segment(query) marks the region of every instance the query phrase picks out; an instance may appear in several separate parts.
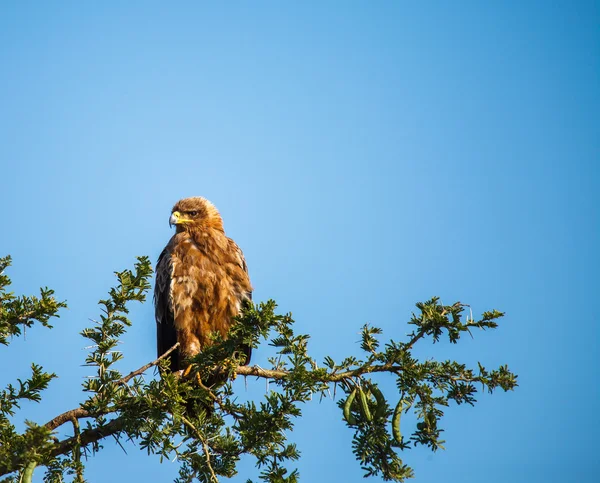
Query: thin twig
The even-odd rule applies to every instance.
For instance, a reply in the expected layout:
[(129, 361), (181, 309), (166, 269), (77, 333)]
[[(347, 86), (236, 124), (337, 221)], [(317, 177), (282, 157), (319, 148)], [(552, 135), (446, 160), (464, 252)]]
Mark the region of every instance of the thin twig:
[(195, 426), (186, 418), (182, 415), (181, 419), (187, 427), (191, 429), (199, 440), (201, 441), (206, 460), (207, 466), (210, 472), (212, 482), (218, 483), (219, 481), (215, 473), (211, 463), (210, 456), (209, 448), (205, 438)]
[(176, 344), (155, 360), (130, 373), (126, 376), (115, 382), (118, 384), (125, 384), (134, 377), (141, 374), (151, 367), (156, 365), (163, 359), (170, 355), (173, 351), (179, 347), (180, 343), (178, 341)]
[(71, 421), (73, 425), (74, 433), (74, 437), (76, 438), (76, 442), (73, 447), (73, 459), (76, 464), (76, 476), (75, 480), (79, 483), (84, 483), (83, 472), (83, 465), (81, 465), (81, 436), (79, 422), (77, 418), (73, 417), (72, 416)]
[(407, 350), (411, 349), (416, 342), (425, 335), (425, 330), (421, 330), (404, 346), (406, 350)]

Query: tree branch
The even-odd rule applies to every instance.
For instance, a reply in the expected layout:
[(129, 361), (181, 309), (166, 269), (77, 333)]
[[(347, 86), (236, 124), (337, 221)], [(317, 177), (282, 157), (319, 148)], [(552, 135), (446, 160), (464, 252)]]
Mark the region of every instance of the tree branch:
[(180, 343), (178, 342), (173, 346), (159, 357), (153, 361), (130, 373), (126, 376), (116, 382), (116, 384), (125, 384), (129, 382), (133, 377), (140, 375), (152, 366), (156, 366), (159, 362), (170, 355), (173, 351), (179, 347)]
[(406, 342), (405, 349), (407, 350), (411, 349), (417, 341), (425, 335), (425, 330), (419, 330), (419, 331), (407, 344)]
[(123, 417), (119, 417), (110, 421), (104, 426), (86, 430), (77, 435), (58, 442), (52, 450), (51, 455), (55, 457), (59, 455), (68, 453), (76, 445), (83, 447), (96, 442), (106, 437), (119, 432), (124, 428), (125, 420)]
[(73, 462), (77, 465), (76, 470), (76, 476), (74, 481), (78, 483), (84, 483), (83, 472), (83, 467), (81, 464), (81, 433), (78, 418), (72, 418), (73, 429), (74, 431), (74, 436), (76, 439), (76, 443), (73, 448)]
[(186, 418), (182, 416), (181, 418), (185, 425), (193, 431), (197, 438), (201, 441), (205, 455), (207, 466), (209, 470), (211, 477), (211, 482), (216, 483), (220, 483), (215, 473), (211, 463), (210, 456), (209, 448), (205, 438), (203, 436), (193, 424)]
[(32, 481), (33, 473), (37, 465), (35, 461), (31, 461), (31, 462), (27, 464), (23, 473), (22, 478), (22, 482), (25, 483), (31, 483)]
[[(46, 428), (53, 430), (59, 427), (69, 421), (72, 421), (73, 418), (78, 419), (96, 416), (98, 414), (92, 414), (84, 408), (79, 407), (65, 412), (57, 416), (45, 424)], [(126, 384), (133, 378), (141, 374), (151, 367), (156, 365), (163, 359), (169, 356), (173, 351), (179, 347), (179, 342), (178, 342), (162, 355), (153, 361), (132, 372), (115, 382), (115, 384)], [(113, 411), (107, 411), (102, 414), (105, 414)]]
[[(362, 366), (352, 370), (339, 373), (329, 373), (318, 379), (322, 382), (339, 382), (345, 379), (360, 376), (364, 374), (379, 372), (392, 372), (402, 370), (402, 366), (395, 365), (390, 363), (381, 365), (369, 366)], [(240, 366), (235, 369), (236, 375), (253, 376), (278, 380), (284, 379), (289, 376), (290, 372), (283, 370), (272, 370), (260, 368), (259, 366)]]
[(93, 416), (86, 410), (82, 408), (76, 408), (65, 412), (57, 416), (50, 421), (45, 424), (45, 427), (51, 430), (53, 430), (66, 423), (75, 419), (79, 419)]

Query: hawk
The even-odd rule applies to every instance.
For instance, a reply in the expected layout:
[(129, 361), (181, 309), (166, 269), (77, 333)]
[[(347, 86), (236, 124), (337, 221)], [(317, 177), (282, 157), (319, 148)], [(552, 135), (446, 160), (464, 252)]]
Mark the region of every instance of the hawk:
[[(169, 225), (175, 225), (176, 231), (158, 258), (154, 298), (157, 327), (157, 351), (159, 357), (179, 341), (179, 348), (171, 354), (171, 371), (181, 370), (185, 360), (200, 353), (204, 347), (211, 344), (211, 334), (218, 332), (225, 338), (235, 316), (240, 312), (243, 302), (251, 299), (252, 287), (243, 253), (236, 243), (225, 235), (222, 218), (214, 205), (203, 197), (193, 197), (179, 200), (172, 209)], [(246, 365), (250, 358), (250, 347), (243, 347), (243, 351), (246, 355)]]

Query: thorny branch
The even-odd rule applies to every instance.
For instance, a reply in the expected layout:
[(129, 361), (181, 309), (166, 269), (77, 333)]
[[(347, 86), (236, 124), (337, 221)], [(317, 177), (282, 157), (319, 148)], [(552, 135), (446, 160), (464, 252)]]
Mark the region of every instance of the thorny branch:
[[(79, 446), (83, 447), (119, 432), (123, 429), (124, 419), (120, 417), (112, 420), (102, 427), (85, 430), (74, 436), (58, 442), (52, 452), (55, 456), (71, 451)], [(402, 366), (390, 363), (380, 365), (362, 366), (352, 370), (338, 373), (327, 373), (318, 378), (325, 383), (334, 383), (361, 376), (365, 374), (381, 372), (397, 372), (403, 370)], [(237, 375), (252, 376), (268, 379), (281, 380), (289, 377), (290, 372), (285, 370), (275, 370), (265, 369), (256, 366), (239, 366), (234, 370)], [(54, 418), (45, 425), (48, 429), (55, 429), (68, 421), (97, 416), (82, 408), (77, 408), (65, 412)], [(149, 368), (155, 366), (163, 359), (171, 354), (180, 345), (177, 343), (162, 355), (153, 361), (128, 374), (116, 382), (116, 384), (125, 384), (137, 375), (141, 375)], [(469, 382), (478, 382), (478, 377), (468, 378), (454, 377), (451, 380)], [(199, 382), (212, 400), (219, 403), (218, 399), (211, 390)], [(410, 346), (420, 338), (418, 333), (408, 344)], [(105, 414), (116, 410), (116, 408), (110, 408)], [(185, 425), (192, 424), (184, 419)], [(200, 438), (204, 446), (207, 443)], [(0, 467), (0, 471), (4, 468)]]
[[(88, 411), (80, 407), (65, 412), (57, 416), (45, 424), (46, 428), (53, 430), (74, 419), (81, 419), (95, 416)], [(173, 351), (179, 347), (179, 342), (178, 342), (162, 355), (153, 361), (132, 372), (115, 382), (115, 384), (126, 384), (133, 378), (143, 373), (149, 368), (157, 365), (162, 360), (170, 355)]]
[[(78, 419), (99, 416), (81, 408), (75, 408), (57, 416), (45, 424), (46, 428), (53, 430), (68, 422), (72, 422), (76, 429), (74, 436), (56, 442), (51, 454), (56, 456), (73, 451), (80, 451), (83, 447), (120, 432), (124, 428), (124, 417), (115, 418), (103, 426), (82, 431), (78, 431)], [(321, 378), (322, 382), (337, 382), (364, 374), (374, 372), (396, 371), (401, 367), (391, 364), (384, 364), (379, 366), (361, 367), (354, 370), (335, 374), (327, 374)], [(289, 376), (289, 371), (263, 369), (257, 366), (239, 366), (234, 370), (238, 375), (253, 376), (270, 379), (283, 379)], [(115, 384), (126, 384), (134, 377), (143, 373), (151, 367), (155, 366), (180, 346), (178, 342), (166, 352), (152, 362), (148, 363), (118, 380)], [(208, 447), (206, 441), (199, 436), (196, 429), (192, 426), (190, 422), (183, 418), (183, 422), (192, 429), (202, 442), (207, 459), (208, 467), (212, 470), (209, 459)], [(220, 402), (211, 390), (199, 382), (213, 401)], [(0, 464), (0, 474), (5, 474), (10, 471), (4, 464)], [(104, 414), (118, 410), (112, 407), (107, 409)], [(213, 471), (211, 477), (217, 481)]]
[[(355, 377), (370, 373), (381, 372), (393, 372), (401, 370), (403, 367), (393, 364), (385, 364), (374, 366), (363, 366), (353, 370), (339, 373), (329, 373), (318, 379), (323, 383), (333, 382), (339, 382), (346, 379)], [(254, 376), (263, 378), (279, 380), (284, 379), (289, 376), (290, 372), (283, 370), (276, 370), (264, 369), (258, 366), (240, 366), (235, 369), (236, 374), (247, 376)]]
[[(276, 315), (274, 301), (248, 306), (239, 326), (234, 327), (222, 346), (216, 343), (194, 363), (197, 367), (193, 374), (197, 380), (168, 372), (146, 384), (138, 377), (170, 355), (180, 344), (176, 344), (163, 355), (123, 377), (116, 371), (107, 368), (122, 357), (112, 355), (111, 349), (129, 324), (125, 303), (134, 300), (143, 301), (151, 270), (148, 260), (140, 260), (135, 272), (118, 272), (119, 286), (111, 290), (109, 299), (100, 301), (107, 315), (95, 329), (87, 329), (81, 334), (96, 343), (96, 349), (86, 361), (99, 367), (99, 377), (83, 388), (93, 393), (83, 405), (58, 415), (41, 427), (33, 424), (25, 433), (14, 438), (23, 448), (33, 447), (36, 451), (34, 460), (21, 449), (5, 451), (0, 459), (0, 475), (18, 471), (30, 477), (36, 465), (48, 467), (48, 473), (70, 471), (78, 482), (84, 481), (81, 455), (99, 448), (98, 442), (110, 435), (118, 439), (123, 435), (140, 442), (140, 446), (162, 457), (174, 454), (182, 460), (181, 481), (191, 481), (200, 473), (203, 482), (218, 483), (218, 475), (231, 476), (241, 453), (250, 453), (257, 458), (257, 466), (267, 465), (260, 478), (266, 481), (280, 481), (286, 471), (281, 463), (299, 456), (294, 444), (287, 444), (285, 433), (293, 427), (293, 419), (301, 414), (296, 404), (309, 401), (315, 392), (327, 393), (330, 384), (343, 383), (345, 396), (337, 402), (349, 427), (354, 430), (353, 451), (368, 476), (382, 474), (386, 480), (402, 481), (412, 476), (412, 470), (403, 463), (396, 452), (408, 448), (408, 441), (399, 434), (399, 420), (384, 396), (368, 375), (374, 373), (394, 373), (401, 393), (395, 412), (404, 410), (405, 397), (411, 406), (416, 397), (419, 422), (409, 442), (429, 445), (434, 449), (441, 447), (437, 422), (444, 413), (437, 406), (447, 406), (449, 400), (472, 404), (474, 391), (471, 383), (480, 382), (492, 392), (496, 386), (508, 391), (516, 386), (516, 376), (505, 366), (490, 372), (479, 364), (479, 375), (457, 362), (419, 361), (411, 357), (410, 350), (422, 337), (431, 336), (435, 343), (445, 329), (454, 344), (469, 327), (494, 328), (501, 312), (485, 312), (481, 320), (461, 323), (460, 316), (463, 305), (444, 306), (435, 298), (417, 305), (422, 314), (413, 316), (409, 323), (417, 327), (405, 343), (390, 342), (384, 351), (378, 351), (380, 328), (363, 326), (361, 349), (371, 356), (364, 360), (348, 357), (338, 365), (328, 356), (323, 369), (307, 353), (308, 335), (294, 335), (291, 315)], [(277, 381), (277, 391), (269, 391), (258, 407), (254, 401), (236, 404), (232, 386), (207, 387), (201, 380), (213, 380), (211, 375), (229, 375), (232, 381), (237, 374)], [(279, 360), (269, 369), (253, 366), (238, 366), (239, 361), (228, 355), (242, 343), (256, 348), (261, 338), (268, 339), (271, 331), (276, 333), (271, 345), (278, 348)], [(9, 387), (8, 397), (38, 400), (37, 395), (47, 376), (34, 368), (33, 382), (21, 383), (21, 394)], [(59, 440), (51, 433), (69, 421), (73, 424), (73, 436)], [(91, 417), (86, 428), (79, 420)], [(288, 481), (297, 481), (295, 469)], [(233, 425), (222, 418), (233, 416)], [(184, 452), (177, 449), (188, 441)], [(41, 443), (30, 444), (36, 436)], [(443, 392), (434, 398), (433, 390)], [(282, 355), (288, 360), (280, 364)]]

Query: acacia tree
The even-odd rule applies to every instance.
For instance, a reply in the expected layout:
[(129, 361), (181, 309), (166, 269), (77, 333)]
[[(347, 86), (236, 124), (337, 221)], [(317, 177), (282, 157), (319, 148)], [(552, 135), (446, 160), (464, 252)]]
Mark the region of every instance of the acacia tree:
[[(132, 322), (128, 318), (128, 304), (146, 300), (152, 270), (148, 257), (139, 257), (134, 269), (116, 272), (117, 284), (100, 303), (100, 319), (80, 334), (93, 343), (84, 362), (97, 373), (82, 384), (88, 399), (43, 424), (26, 421), (26, 429), (20, 434), (13, 423), (21, 400), (41, 401), (42, 393), (57, 375), (45, 372), (41, 366), (32, 363), (30, 378), (8, 385), (0, 394), (0, 475), (3, 482), (30, 481), (35, 467), (45, 467), (45, 482), (63, 482), (67, 476), (78, 482), (84, 482), (85, 459), (102, 449), (101, 440), (112, 436), (117, 442), (132, 440), (149, 453), (181, 462), (177, 482), (213, 482), (236, 474), (236, 464), (242, 455), (251, 455), (260, 469), (260, 479), (269, 482), (297, 482), (300, 474), (287, 466), (301, 454), (294, 444), (287, 441), (286, 432), (291, 430), (303, 404), (318, 394), (322, 397), (337, 393), (341, 419), (354, 431), (352, 448), (365, 476), (381, 476), (384, 480), (401, 482), (413, 475), (413, 470), (401, 460), (400, 453), (420, 444), (435, 450), (443, 447), (441, 420), (449, 402), (474, 404), (478, 385), (492, 393), (498, 386), (507, 392), (517, 386), (516, 377), (505, 365), (489, 371), (480, 364), (475, 371), (456, 361), (420, 361), (412, 356), (413, 346), (429, 338), (435, 342), (444, 336), (454, 343), (473, 328), (494, 329), (503, 313), (496, 311), (484, 312), (479, 320), (464, 316), (464, 304), (443, 305), (437, 297), (417, 305), (408, 323), (414, 328), (405, 341), (390, 340), (381, 346), (382, 330), (366, 325), (361, 329), (361, 357), (350, 356), (339, 362), (327, 356), (321, 365), (307, 353), (309, 336), (294, 333), (292, 316), (277, 314), (275, 301), (246, 305), (225, 341), (216, 335), (213, 345), (191, 361), (193, 369), (186, 378), (169, 371), (167, 358), (177, 345), (163, 356), (124, 376), (114, 366), (124, 355), (115, 347)], [(8, 345), (13, 337), (37, 323), (51, 329), (50, 321), (66, 304), (57, 300), (52, 290), (42, 288), (40, 296), (17, 296), (7, 291), (11, 281), (3, 272), (11, 263), (10, 257), (0, 258), (0, 344)], [(214, 380), (232, 381), (238, 375), (255, 376), (272, 382), (262, 400), (238, 402), (230, 381), (208, 387), (201, 381)], [(266, 340), (273, 347), (268, 369), (240, 364), (235, 348), (245, 343), (255, 348)], [(396, 380), (397, 392), (385, 395), (369, 375), (380, 372)], [(418, 423), (407, 429), (400, 421), (407, 412), (415, 413)], [(56, 431), (64, 425), (73, 429), (60, 440)]]

